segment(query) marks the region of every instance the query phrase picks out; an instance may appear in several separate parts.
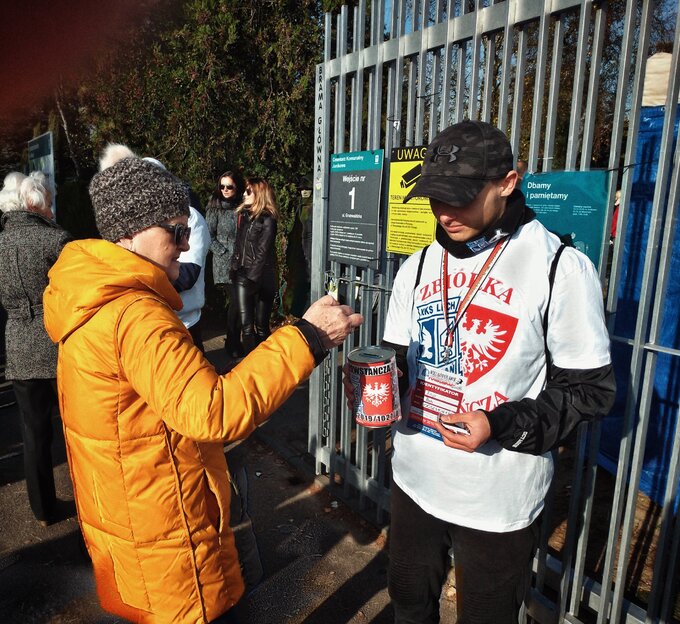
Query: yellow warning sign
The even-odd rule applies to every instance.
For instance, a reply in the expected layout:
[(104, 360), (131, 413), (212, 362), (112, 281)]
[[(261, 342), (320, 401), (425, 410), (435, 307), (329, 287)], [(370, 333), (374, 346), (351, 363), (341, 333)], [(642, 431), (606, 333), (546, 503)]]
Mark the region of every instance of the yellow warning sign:
[(386, 246), (386, 252), (410, 255), (434, 240), (436, 222), (430, 208), (429, 200), (425, 198), (415, 197), (407, 203), (402, 202), (413, 187), (420, 176), (426, 146), (396, 148), (392, 150), (389, 174), (389, 189)]

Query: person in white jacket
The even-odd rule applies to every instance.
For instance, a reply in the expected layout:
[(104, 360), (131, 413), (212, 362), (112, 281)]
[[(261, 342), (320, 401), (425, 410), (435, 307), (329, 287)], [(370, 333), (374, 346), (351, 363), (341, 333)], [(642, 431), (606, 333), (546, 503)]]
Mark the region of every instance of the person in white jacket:
[[(202, 309), (205, 303), (205, 263), (211, 240), (206, 221), (196, 208), (189, 206), (190, 213), (188, 223), (190, 229), (189, 244), (190, 248), (179, 255), (180, 269), (179, 277), (172, 283), (182, 299), (183, 308), (178, 312), (178, 316), (190, 333), (197, 347), (204, 353), (201, 326), (201, 317)], [(165, 170), (167, 168), (155, 158), (147, 157), (143, 159)]]

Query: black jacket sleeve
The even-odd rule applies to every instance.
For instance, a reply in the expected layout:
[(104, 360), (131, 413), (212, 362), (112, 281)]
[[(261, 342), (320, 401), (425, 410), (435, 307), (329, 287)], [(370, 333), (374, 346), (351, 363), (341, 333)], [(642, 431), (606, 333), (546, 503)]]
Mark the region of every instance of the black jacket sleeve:
[(490, 423), (493, 436), (505, 449), (540, 455), (558, 446), (576, 427), (580, 422), (593, 420), (604, 417), (610, 410), (614, 402), (616, 387), (612, 365), (587, 370), (565, 369), (551, 365), (551, 379), (535, 399), (525, 399), (505, 403), (486, 413)]
[(310, 323), (304, 319), (301, 318), (294, 324), (300, 331), (307, 342), (314, 358), (316, 367), (325, 359), (329, 352), (323, 345), (322, 341), (315, 327)]
[(172, 283), (177, 292), (182, 292), (188, 290), (194, 286), (200, 274), (201, 268), (200, 266), (194, 263), (180, 263), (180, 270), (178, 278)]

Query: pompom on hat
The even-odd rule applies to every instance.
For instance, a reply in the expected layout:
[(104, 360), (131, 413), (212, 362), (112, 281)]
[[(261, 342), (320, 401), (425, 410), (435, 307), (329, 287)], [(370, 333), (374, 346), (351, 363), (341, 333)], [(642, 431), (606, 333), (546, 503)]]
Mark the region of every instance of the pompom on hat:
[(116, 242), (135, 233), (178, 216), (189, 216), (189, 198), (184, 184), (167, 171), (135, 155), (129, 148), (116, 144), (110, 144), (105, 150), (100, 161), (101, 171), (92, 178), (89, 189), (98, 230), (105, 240)]

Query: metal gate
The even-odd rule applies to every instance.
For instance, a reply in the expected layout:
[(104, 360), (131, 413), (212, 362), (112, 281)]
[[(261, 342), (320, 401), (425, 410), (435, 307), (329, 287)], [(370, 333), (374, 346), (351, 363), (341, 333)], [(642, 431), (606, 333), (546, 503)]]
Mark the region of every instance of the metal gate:
[[(309, 450), (315, 457), (317, 474), (326, 473), (351, 498), (383, 522), (389, 501), (390, 432), (355, 427), (340, 388), (340, 365), (350, 348), (375, 342), (381, 338), (393, 278), (404, 256), (382, 253), (368, 269), (327, 260), (329, 153), (384, 148), (387, 158), (394, 147), (426, 144), (439, 130), (465, 118), (489, 120), (509, 135), (515, 156), (525, 158), (530, 172), (590, 169), (599, 145), (600, 165), (613, 171), (608, 194), (608, 224), (612, 215), (616, 188), (622, 189), (618, 231), (626, 230), (645, 71), (654, 18), (677, 3), (628, 0), (617, 2), (574, 0), (360, 0), (354, 8), (342, 7), (338, 15), (325, 14), (324, 61), (316, 69), (312, 278), (312, 301), (323, 294), (330, 278), (336, 281), (348, 304), (362, 312), (366, 320), (358, 335), (348, 339), (315, 373), (310, 383)], [(606, 308), (612, 341), (628, 344), (632, 353), (627, 386), (618, 390), (626, 395), (622, 442), (606, 520), (593, 514), (600, 426), (581, 426), (572, 454), (569, 505), (557, 554), (548, 547), (551, 505), (547, 507), (543, 541), (535, 562), (535, 580), (527, 615), (539, 622), (673, 622), (680, 530), (675, 525), (674, 502), (680, 479), (680, 430), (676, 429), (664, 504), (659, 506), (651, 589), (644, 604), (625, 593), (634, 554), (633, 533), (656, 361), (661, 354), (678, 362), (679, 351), (658, 342), (663, 303), (669, 283), (674, 228), (680, 196), (680, 155), (673, 139), (680, 82), (680, 27), (676, 12), (670, 25), (674, 41), (652, 210), (633, 339), (613, 334), (625, 236), (618, 236), (611, 250), (605, 241), (599, 273), (607, 291)], [(586, 575), (586, 556), (594, 531), (605, 536), (598, 580)], [(616, 59), (607, 58), (604, 49), (615, 39), (619, 50)], [(604, 92), (615, 95), (605, 102)], [(385, 197), (380, 214), (386, 215)]]

